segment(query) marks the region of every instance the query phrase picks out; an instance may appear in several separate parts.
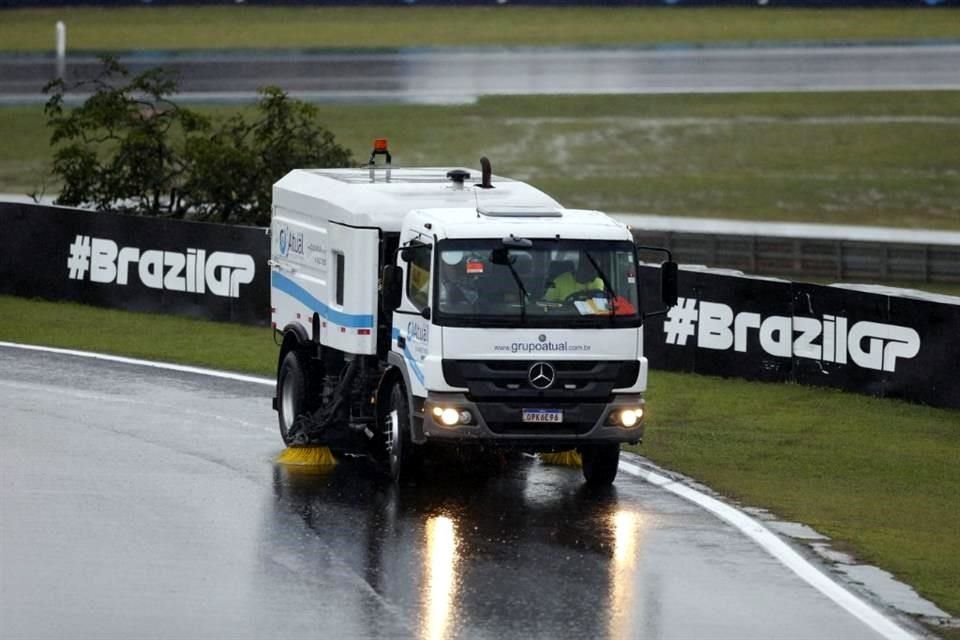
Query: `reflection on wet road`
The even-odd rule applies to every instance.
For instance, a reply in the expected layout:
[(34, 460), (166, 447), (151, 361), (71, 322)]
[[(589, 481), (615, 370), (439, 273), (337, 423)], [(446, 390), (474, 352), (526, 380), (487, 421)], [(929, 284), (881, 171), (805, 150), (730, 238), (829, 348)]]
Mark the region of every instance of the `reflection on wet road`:
[(716, 518), (653, 486), (623, 477), (610, 489), (598, 493), (585, 489), (578, 470), (545, 466), (526, 456), (494, 461), (483, 473), (465, 474), (457, 463), (432, 466), (417, 487), (387, 485), (363, 460), (346, 461), (327, 473), (308, 473), (271, 464), (279, 448), (269, 401), (269, 387), (0, 348), (0, 636), (5, 638), (296, 637), (502, 638), (506, 637), (675, 638), (875, 638), (874, 633)]
[[(646, 94), (781, 91), (886, 90), (960, 88), (960, 45), (945, 44), (936, 46), (730, 47), (641, 49), (591, 48), (408, 50), (341, 53), (326, 51), (291, 51), (120, 55), (120, 61), (136, 73), (159, 65), (178, 73), (182, 100), (251, 101), (257, 88), (274, 84), (296, 96), (319, 101), (374, 101), (459, 103), (494, 94)], [(42, 86), (55, 74), (56, 62), (51, 56), (0, 56), (0, 102), (43, 102)], [(80, 53), (67, 58), (67, 78), (72, 80), (93, 77), (101, 65), (95, 56)]]
[[(298, 514), (310, 530), (333, 547), (335, 557), (351, 566), (379, 596), (399, 608), (415, 636), (432, 639), (459, 636), (509, 637), (536, 633), (550, 637), (574, 635), (621, 637), (629, 628), (633, 602), (636, 554), (644, 525), (643, 517), (630, 507), (620, 507), (615, 490), (598, 495), (585, 490), (568, 470), (545, 470), (532, 460), (515, 460), (488, 476), (464, 479), (447, 470), (435, 470), (422, 486), (397, 488), (370, 481), (370, 472), (361, 465), (342, 465), (324, 478), (277, 468), (274, 481), (279, 508)], [(379, 636), (384, 630), (374, 625), (368, 633)]]

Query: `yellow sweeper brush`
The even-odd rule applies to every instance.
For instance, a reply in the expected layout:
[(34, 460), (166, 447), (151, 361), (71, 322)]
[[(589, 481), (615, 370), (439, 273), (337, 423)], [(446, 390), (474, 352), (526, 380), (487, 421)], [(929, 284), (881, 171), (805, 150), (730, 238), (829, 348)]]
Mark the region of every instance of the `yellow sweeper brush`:
[(563, 466), (582, 467), (582, 459), (580, 453), (575, 450), (569, 450), (558, 452), (545, 452), (539, 454), (540, 460), (545, 464)]
[(276, 457), (276, 462), (287, 466), (310, 467), (317, 467), (332, 466), (336, 464), (336, 460), (329, 448), (325, 447), (309, 446), (311, 447), (288, 447)]

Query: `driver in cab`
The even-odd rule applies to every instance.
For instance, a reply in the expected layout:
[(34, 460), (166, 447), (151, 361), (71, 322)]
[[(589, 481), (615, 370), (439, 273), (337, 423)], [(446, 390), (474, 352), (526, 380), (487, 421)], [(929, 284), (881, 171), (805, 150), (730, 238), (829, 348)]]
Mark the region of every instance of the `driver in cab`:
[(549, 282), (542, 298), (549, 302), (563, 302), (570, 296), (576, 293), (590, 291), (604, 291), (603, 281), (587, 258), (581, 254), (576, 267), (573, 271), (566, 271), (556, 276), (550, 284)]
[(442, 251), (440, 264), (441, 274), (439, 291), (441, 308), (451, 305), (466, 304), (475, 304), (478, 299), (478, 294), (474, 283), (469, 280), (467, 273), (466, 255), (460, 251)]

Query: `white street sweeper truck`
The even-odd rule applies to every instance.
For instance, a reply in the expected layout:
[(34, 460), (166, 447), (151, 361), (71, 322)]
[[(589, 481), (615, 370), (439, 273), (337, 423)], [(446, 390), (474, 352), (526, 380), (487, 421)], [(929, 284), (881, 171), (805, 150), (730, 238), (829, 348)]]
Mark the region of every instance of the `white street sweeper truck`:
[[(271, 230), (271, 310), (274, 332), (281, 337), (275, 402), (282, 439), (290, 447), (327, 447), (335, 453), (371, 454), (395, 480), (413, 476), (424, 457), (444, 445), (546, 452), (576, 449), (581, 453), (584, 478), (591, 484), (610, 484), (617, 473), (620, 443), (639, 443), (643, 433), (647, 363), (643, 349), (638, 249), (628, 228), (600, 212), (564, 208), (550, 196), (523, 182), (493, 176), (485, 157), (480, 172), (457, 168), (392, 168), (385, 141), (377, 141), (368, 168), (293, 170), (274, 185)], [(676, 301), (676, 264), (669, 259), (661, 265), (661, 305)], [(377, 155), (386, 155), (386, 164), (374, 165)]]

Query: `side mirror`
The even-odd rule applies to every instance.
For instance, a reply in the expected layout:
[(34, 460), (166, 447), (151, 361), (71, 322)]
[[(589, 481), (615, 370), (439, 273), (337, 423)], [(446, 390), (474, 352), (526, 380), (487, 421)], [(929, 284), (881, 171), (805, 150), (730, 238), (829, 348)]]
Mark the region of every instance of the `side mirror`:
[(661, 281), (660, 285), (661, 291), (661, 300), (668, 308), (677, 305), (678, 293), (678, 264), (672, 260), (668, 260), (661, 265)]
[(403, 271), (399, 266), (389, 265), (383, 268), (382, 277), (382, 285), (383, 307), (388, 312), (393, 312), (400, 306), (402, 298)]
[(409, 247), (405, 247), (400, 250), (400, 257), (402, 261), (409, 263), (413, 259), (414, 255), (414, 250)]
[(678, 264), (672, 260), (672, 252), (665, 248), (637, 245), (637, 251), (652, 251), (665, 254), (667, 256), (667, 260), (661, 264), (660, 271), (661, 276), (660, 278), (661, 300), (666, 308), (651, 312), (645, 312), (642, 317), (646, 318), (667, 314), (669, 309), (677, 304), (678, 298)]

